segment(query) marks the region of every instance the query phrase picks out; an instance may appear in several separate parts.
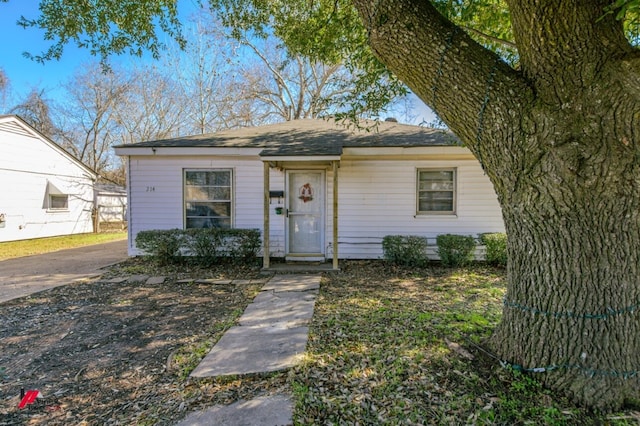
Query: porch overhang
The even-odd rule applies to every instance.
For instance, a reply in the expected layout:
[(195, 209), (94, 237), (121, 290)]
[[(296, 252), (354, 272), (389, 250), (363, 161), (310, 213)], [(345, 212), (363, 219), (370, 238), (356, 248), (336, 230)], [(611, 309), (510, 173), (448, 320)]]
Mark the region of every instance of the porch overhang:
[(277, 168), (281, 168), (303, 166), (303, 167), (319, 165), (329, 166), (336, 161), (340, 162), (340, 155), (287, 155), (267, 156), (261, 155), (260, 158), (264, 163), (268, 163), (270, 167)]

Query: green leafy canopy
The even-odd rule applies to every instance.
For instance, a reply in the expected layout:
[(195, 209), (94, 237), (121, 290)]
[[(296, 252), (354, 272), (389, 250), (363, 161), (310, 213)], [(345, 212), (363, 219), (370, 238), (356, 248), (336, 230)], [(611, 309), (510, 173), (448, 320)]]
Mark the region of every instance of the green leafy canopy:
[(615, 0), (611, 5), (605, 8), (605, 14), (615, 14), (617, 20), (624, 20), (625, 29), (630, 40), (636, 45), (640, 44), (640, 0)]
[[(158, 32), (163, 32), (184, 45), (178, 13), (178, 0), (98, 0), (94, 1), (40, 0), (40, 15), (34, 18), (22, 17), (17, 24), (27, 27), (39, 28), (45, 31), (45, 39), (53, 42), (48, 50), (39, 54), (28, 54), (34, 60), (43, 61), (61, 58), (65, 45), (73, 43), (104, 59), (110, 55), (127, 53), (140, 55), (147, 50), (157, 57), (162, 46)], [(210, 0), (209, 6), (221, 15), (224, 24), (237, 30), (251, 30), (258, 34), (271, 31), (283, 41), (291, 51), (331, 63), (350, 60), (355, 62), (369, 52), (366, 43), (367, 35), (353, 6), (348, 0)], [(432, 0), (438, 10), (484, 44), (506, 56), (515, 54), (515, 46), (509, 20), (509, 10), (505, 0)], [(603, 10), (603, 14), (615, 14), (618, 20), (624, 20), (630, 40), (637, 40), (640, 30), (640, 0), (614, 0)], [(10, 0), (0, 0), (4, 4)]]
[[(344, 102), (356, 115), (364, 111), (380, 111), (395, 97), (406, 92), (406, 88), (375, 58), (367, 44), (367, 34), (353, 5), (347, 0), (210, 0), (208, 5), (219, 17), (223, 25), (230, 27), (238, 35), (244, 33), (256, 38), (274, 33), (292, 54), (300, 54), (312, 59), (331, 64), (342, 63), (359, 79), (356, 88)], [(139, 56), (147, 51), (157, 58), (162, 47), (159, 34), (166, 33), (184, 47), (186, 42), (182, 34), (182, 26), (178, 14), (178, 0), (98, 0), (92, 1), (40, 0), (40, 16), (33, 18), (22, 17), (17, 24), (44, 30), (46, 39), (53, 42), (47, 51), (37, 54), (27, 53), (28, 57), (40, 62), (61, 58), (66, 45), (73, 44), (86, 49), (106, 62), (108, 56), (128, 53)], [(465, 30), (479, 42), (497, 52), (511, 64), (517, 63), (518, 55), (510, 24), (509, 9), (505, 0), (432, 0), (442, 14)], [(630, 40), (636, 44), (640, 38), (640, 0), (615, 0), (603, 11), (603, 15), (612, 14), (624, 22)]]
[(61, 58), (66, 44), (75, 43), (78, 47), (89, 49), (93, 55), (101, 57), (103, 61), (111, 55), (117, 55), (125, 53), (140, 56), (147, 50), (157, 59), (161, 46), (158, 36), (158, 29), (175, 39), (180, 45), (184, 45), (185, 41), (181, 33), (176, 0), (104, 0), (88, 2), (82, 1), (40, 0), (40, 16), (32, 20), (23, 16), (17, 23), (25, 28), (32, 27), (41, 29), (45, 31), (44, 39), (52, 41), (52, 45), (46, 51), (39, 54), (25, 53), (27, 57), (40, 62)]

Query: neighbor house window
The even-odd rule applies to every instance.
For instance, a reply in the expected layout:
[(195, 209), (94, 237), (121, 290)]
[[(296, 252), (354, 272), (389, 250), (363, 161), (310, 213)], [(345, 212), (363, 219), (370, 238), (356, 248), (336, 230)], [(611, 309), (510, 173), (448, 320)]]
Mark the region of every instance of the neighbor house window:
[(417, 172), (417, 214), (455, 214), (456, 202), (456, 169), (419, 169)]
[(68, 210), (68, 195), (64, 194), (49, 194), (49, 210)]
[(185, 218), (185, 228), (230, 228), (232, 221), (232, 170), (216, 169), (214, 170), (185, 170), (184, 180)]

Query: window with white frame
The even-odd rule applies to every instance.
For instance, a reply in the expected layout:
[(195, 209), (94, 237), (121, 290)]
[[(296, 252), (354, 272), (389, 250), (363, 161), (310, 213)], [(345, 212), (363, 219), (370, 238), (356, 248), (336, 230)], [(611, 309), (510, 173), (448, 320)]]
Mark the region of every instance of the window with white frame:
[(68, 202), (68, 194), (49, 194), (49, 202), (48, 206), (49, 210), (68, 210), (69, 207)]
[(185, 228), (230, 228), (232, 223), (232, 169), (211, 169), (207, 170), (184, 170)]
[(450, 168), (448, 169), (418, 169), (417, 174), (417, 214), (456, 214), (456, 168)]

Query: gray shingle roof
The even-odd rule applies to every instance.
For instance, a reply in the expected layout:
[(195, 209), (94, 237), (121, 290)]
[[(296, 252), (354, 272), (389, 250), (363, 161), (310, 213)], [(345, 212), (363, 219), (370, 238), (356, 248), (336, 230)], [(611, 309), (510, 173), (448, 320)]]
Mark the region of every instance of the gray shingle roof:
[[(145, 142), (127, 145), (120, 145), (120, 147), (220, 147), (247, 148), (263, 148), (260, 156), (326, 156), (341, 155), (343, 147), (407, 147), (460, 145), (459, 139), (450, 132), (393, 122), (381, 122), (368, 130), (345, 126), (331, 120), (305, 119), (249, 128), (236, 129), (203, 135), (197, 135)], [(373, 122), (367, 122), (363, 125), (373, 125)]]

